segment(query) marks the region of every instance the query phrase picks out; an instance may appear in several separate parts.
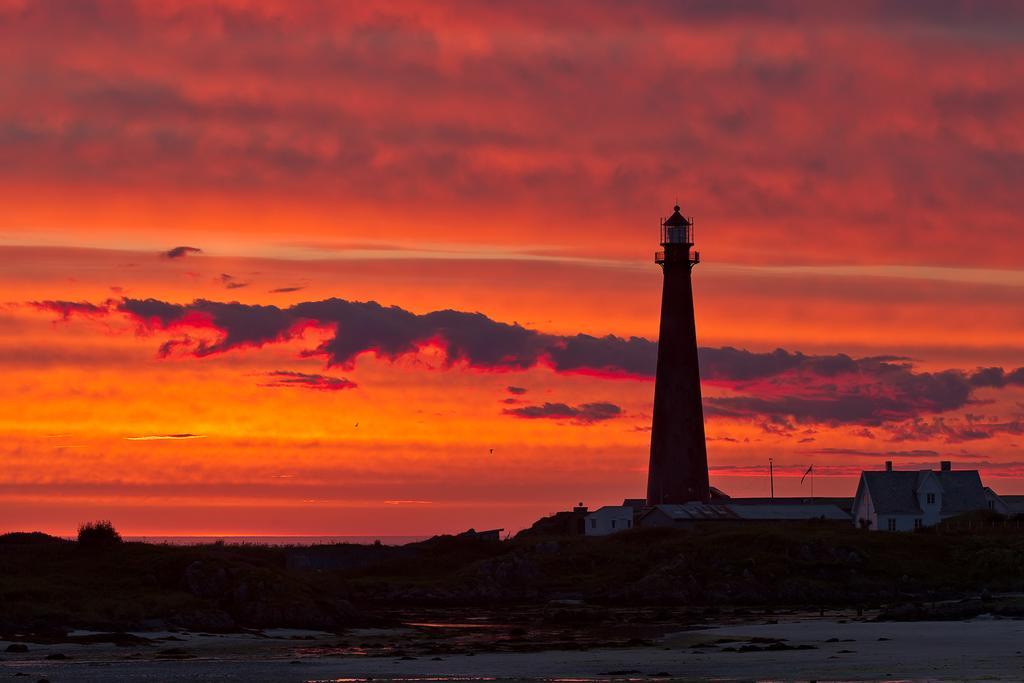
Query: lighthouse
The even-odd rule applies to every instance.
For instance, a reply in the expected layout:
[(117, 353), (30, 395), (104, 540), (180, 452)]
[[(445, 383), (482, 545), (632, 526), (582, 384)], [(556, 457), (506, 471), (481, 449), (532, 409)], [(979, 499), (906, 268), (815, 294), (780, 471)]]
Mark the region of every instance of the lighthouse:
[(671, 216), (661, 222), (661, 250), (655, 254), (655, 262), (663, 268), (663, 288), (648, 477), (647, 502), (649, 506), (697, 501), (708, 502), (710, 495), (691, 277), (693, 267), (699, 263), (699, 252), (693, 250), (693, 220), (683, 216), (677, 204)]

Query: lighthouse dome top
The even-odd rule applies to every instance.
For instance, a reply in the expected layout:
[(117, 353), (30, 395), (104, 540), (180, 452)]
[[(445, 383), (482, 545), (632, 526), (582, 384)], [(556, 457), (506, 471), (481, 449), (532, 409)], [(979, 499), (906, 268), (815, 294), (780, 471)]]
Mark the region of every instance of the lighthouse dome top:
[(674, 206), (672, 215), (664, 221), (663, 225), (667, 227), (684, 226), (692, 225), (690, 221), (680, 213), (680, 205)]

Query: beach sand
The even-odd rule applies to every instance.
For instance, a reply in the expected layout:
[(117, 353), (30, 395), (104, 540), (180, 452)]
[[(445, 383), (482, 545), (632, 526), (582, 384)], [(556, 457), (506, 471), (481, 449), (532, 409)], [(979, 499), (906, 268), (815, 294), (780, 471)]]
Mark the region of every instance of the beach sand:
[[(31, 645), (28, 653), (2, 653), (7, 643), (0, 643), (0, 678), (26, 674), (21, 680), (78, 681), (222, 681), (283, 682), (330, 681), (372, 678), (376, 681), (421, 679), (584, 680), (642, 680), (663, 675), (676, 680), (711, 678), (729, 680), (1024, 680), (1024, 621), (996, 619), (935, 622), (879, 622), (811, 619), (705, 628), (668, 634), (651, 646), (532, 652), (486, 652), (424, 656), (368, 656), (351, 647), (343, 653), (331, 648), (340, 636), (325, 633), (281, 630), (249, 634), (224, 635), (169, 633), (139, 635), (180, 639), (160, 642), (157, 646), (71, 645)], [(371, 632), (366, 630), (346, 635), (364, 638), (400, 634), (403, 628)], [(58, 653), (70, 659), (45, 659)]]

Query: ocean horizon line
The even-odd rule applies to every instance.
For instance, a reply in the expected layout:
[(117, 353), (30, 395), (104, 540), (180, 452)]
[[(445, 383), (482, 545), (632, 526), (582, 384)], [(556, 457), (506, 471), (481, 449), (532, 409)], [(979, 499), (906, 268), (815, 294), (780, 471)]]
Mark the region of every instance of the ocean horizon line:
[(246, 544), (279, 546), (296, 545), (330, 545), (344, 543), (371, 545), (378, 541), (384, 545), (401, 545), (429, 539), (431, 535), (279, 535), (246, 535), (213, 534), (209, 535), (124, 535), (124, 541), (157, 544), (180, 545), (202, 545), (220, 542), (229, 545), (242, 545)]

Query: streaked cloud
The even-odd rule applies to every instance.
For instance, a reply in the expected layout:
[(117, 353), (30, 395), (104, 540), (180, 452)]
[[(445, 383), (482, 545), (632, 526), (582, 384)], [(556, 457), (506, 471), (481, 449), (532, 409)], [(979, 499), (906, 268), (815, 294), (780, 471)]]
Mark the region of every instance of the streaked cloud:
[(241, 281), (230, 274), (226, 273), (221, 273), (217, 279), (219, 283), (227, 289), (238, 289), (246, 287), (251, 283), (245, 281)]
[(620, 406), (606, 402), (583, 403), (577, 406), (571, 406), (564, 403), (556, 403), (546, 402), (541, 405), (536, 405), (505, 409), (503, 413), (514, 417), (528, 419), (547, 419), (572, 422), (580, 424), (590, 424), (602, 422), (620, 417), (623, 411)]
[(268, 387), (303, 388), (324, 391), (336, 391), (357, 388), (357, 384), (345, 378), (291, 371), (278, 370), (265, 373), (268, 381), (260, 385)]
[(202, 249), (189, 246), (178, 246), (162, 253), (162, 257), (169, 259), (179, 259), (191, 254), (197, 254), (202, 253)]
[(72, 315), (85, 317), (100, 316), (106, 315), (109, 311), (109, 304), (93, 304), (88, 302), (60, 301), (47, 300), (47, 301), (30, 302), (29, 305), (39, 310), (48, 311), (57, 313), (62, 320), (67, 321)]

